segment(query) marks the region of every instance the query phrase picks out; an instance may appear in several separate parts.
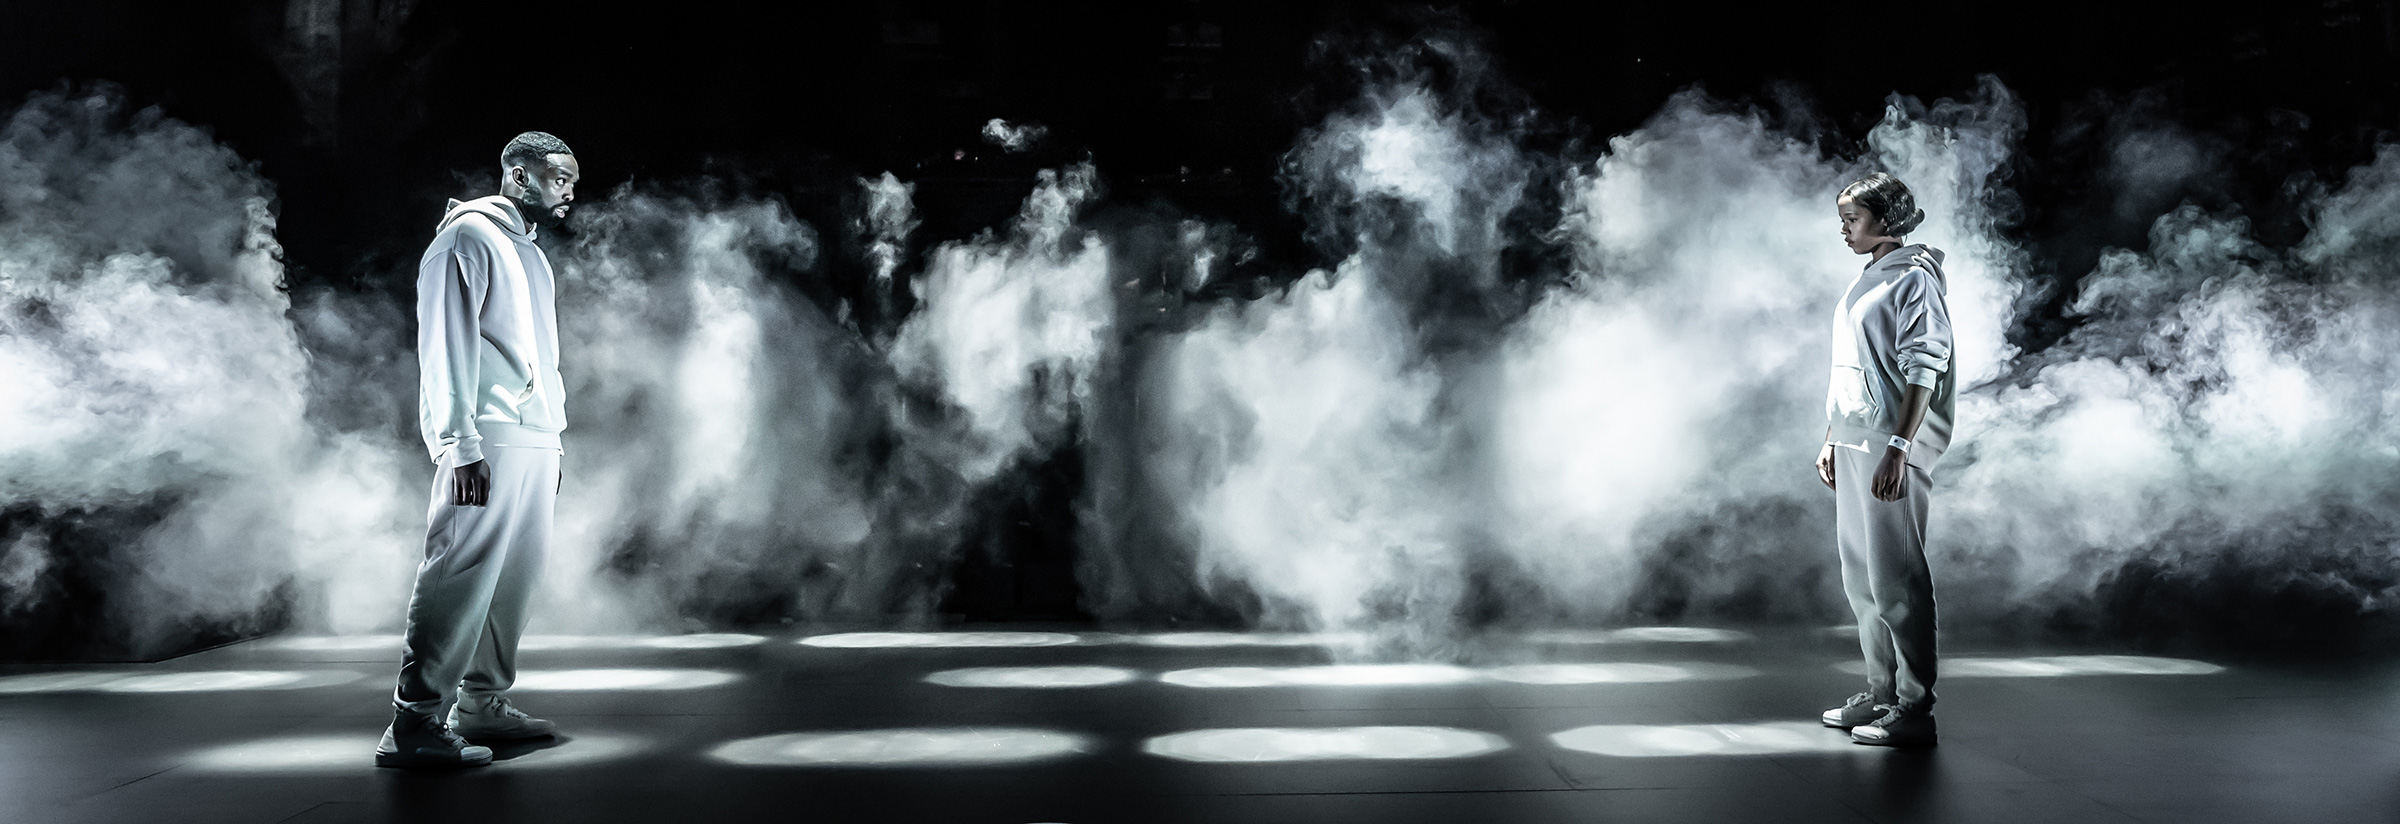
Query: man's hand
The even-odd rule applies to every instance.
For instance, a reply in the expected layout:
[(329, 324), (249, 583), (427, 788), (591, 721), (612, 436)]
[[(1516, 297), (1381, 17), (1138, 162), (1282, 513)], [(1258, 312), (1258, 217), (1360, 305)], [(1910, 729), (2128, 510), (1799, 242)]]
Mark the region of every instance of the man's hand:
[(483, 506), (487, 505), (490, 482), (490, 471), (485, 461), (479, 461), (457, 467), (454, 471), (454, 504), (462, 506)]
[(1899, 501), (1906, 492), (1906, 453), (1896, 448), (1887, 448), (1875, 472), (1871, 489), (1876, 499), (1888, 502)]
[(1834, 451), (1836, 447), (1831, 443), (1824, 443), (1816, 460), (1816, 469), (1822, 483), (1830, 489), (1834, 489), (1836, 484), (1834, 465), (1835, 455)]

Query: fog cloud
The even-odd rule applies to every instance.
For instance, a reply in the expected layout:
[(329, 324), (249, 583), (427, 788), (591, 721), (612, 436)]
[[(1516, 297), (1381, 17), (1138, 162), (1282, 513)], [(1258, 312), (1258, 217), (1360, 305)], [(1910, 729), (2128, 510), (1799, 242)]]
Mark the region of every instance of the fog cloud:
[[(2220, 175), (2229, 144), (2133, 112), (2093, 127), (2111, 215), (2152, 222), (2141, 249), (2111, 249), (2070, 285), (2066, 337), (2020, 352), (2009, 342), (2040, 294), (2008, 178), (2026, 126), (2023, 105), (1994, 79), (1933, 103), (1896, 96), (1860, 143), (1693, 90), (1676, 95), (1640, 127), (1591, 145), (1561, 140), (1470, 44), (1437, 33), (1357, 57), (1354, 91), (1288, 151), (1280, 183), (1327, 265), (1252, 290), (1228, 286), (1258, 254), (1238, 226), (1146, 212), (1094, 229), (1104, 170), (1089, 162), (1041, 172), (1014, 221), (919, 250), (914, 186), (889, 173), (862, 178), (854, 233), (881, 332), (866, 334), (792, 285), (823, 270), (820, 234), (773, 198), (678, 195), (674, 186), (625, 188), (579, 210), (575, 230), (547, 240), (557, 269), (571, 421), (558, 537), (544, 585), (543, 629), (595, 631), (831, 618), (904, 623), (929, 617), (994, 500), (1047, 460), (1087, 461), (1081, 569), (1087, 607), (1110, 619), (1203, 618), (1362, 639), (1353, 652), (1419, 656), (1470, 654), (1475, 633), (1498, 626), (1668, 620), (1822, 621), (1839, 616), (1828, 493), (1815, 481), (1831, 301), (1864, 262), (1839, 244), (1833, 193), (1871, 170), (1899, 175), (1930, 216), (1912, 240), (1944, 248), (1961, 389), (1956, 444), (1936, 470), (1930, 548), (1950, 624), (2108, 618), (2213, 587), (2262, 586), (2362, 612), (2392, 598), (2400, 369), (2400, 152), (2389, 150), (2303, 201), (2309, 233), (2290, 249), (2261, 243), (2244, 214), (2177, 202)], [(396, 627), (421, 541), (429, 468), (405, 427), (414, 376), (406, 305), (390, 296), (283, 289), (270, 188), (246, 162), (196, 129), (101, 93), (37, 96), (0, 125), (0, 410), (0, 614), (19, 616), (96, 587), (129, 649), (170, 646), (197, 622), (255, 629), (281, 610), (309, 629), (359, 631)], [(992, 121), (997, 144), (1039, 139), (1038, 129)]]

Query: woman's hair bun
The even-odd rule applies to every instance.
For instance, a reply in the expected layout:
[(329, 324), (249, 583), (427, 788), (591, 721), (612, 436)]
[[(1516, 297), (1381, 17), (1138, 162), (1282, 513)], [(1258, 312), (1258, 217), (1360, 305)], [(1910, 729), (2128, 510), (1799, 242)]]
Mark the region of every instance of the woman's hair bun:
[(1915, 230), (1925, 220), (1925, 212), (1920, 208), (1912, 208), (1907, 217), (1898, 220), (1887, 222), (1887, 230), (1891, 236), (1904, 236)]
[(1849, 199), (1875, 215), (1885, 226), (1884, 234), (1893, 237), (1905, 236), (1922, 224), (1926, 214), (1915, 205), (1913, 195), (1901, 180), (1886, 173), (1877, 172), (1851, 183), (1842, 190), (1840, 197)]

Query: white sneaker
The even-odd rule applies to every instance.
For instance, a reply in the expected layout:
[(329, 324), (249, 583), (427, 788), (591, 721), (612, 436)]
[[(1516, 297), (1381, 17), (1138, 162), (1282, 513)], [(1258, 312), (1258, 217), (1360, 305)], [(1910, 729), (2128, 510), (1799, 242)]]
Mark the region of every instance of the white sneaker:
[(1876, 702), (1870, 693), (1863, 692), (1850, 697), (1842, 706), (1827, 710), (1822, 715), (1822, 723), (1828, 727), (1847, 729), (1869, 724), (1886, 714), (1890, 706)]
[(448, 769), (489, 765), (494, 755), (489, 748), (471, 745), (455, 732), (429, 716), (398, 709), (377, 748), (376, 764), (380, 767)]
[(1937, 723), (1928, 709), (1906, 709), (1894, 706), (1882, 717), (1868, 724), (1852, 728), (1850, 732), (1855, 743), (1879, 746), (1907, 747), (1934, 746), (1938, 740)]
[(506, 695), (493, 695), (480, 702), (461, 694), (449, 717), (450, 726), (460, 735), (473, 740), (496, 740), (533, 738), (553, 735), (556, 727), (552, 722), (532, 717), (515, 708)]

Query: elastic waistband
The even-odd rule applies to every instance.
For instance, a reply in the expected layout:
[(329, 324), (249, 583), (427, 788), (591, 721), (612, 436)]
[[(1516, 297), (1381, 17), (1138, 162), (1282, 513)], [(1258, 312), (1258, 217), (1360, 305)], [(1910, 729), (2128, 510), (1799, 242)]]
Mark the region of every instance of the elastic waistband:
[(478, 421), (476, 430), (482, 437), (481, 445), (485, 448), (542, 448), (564, 451), (560, 432), (542, 430), (521, 425)]

